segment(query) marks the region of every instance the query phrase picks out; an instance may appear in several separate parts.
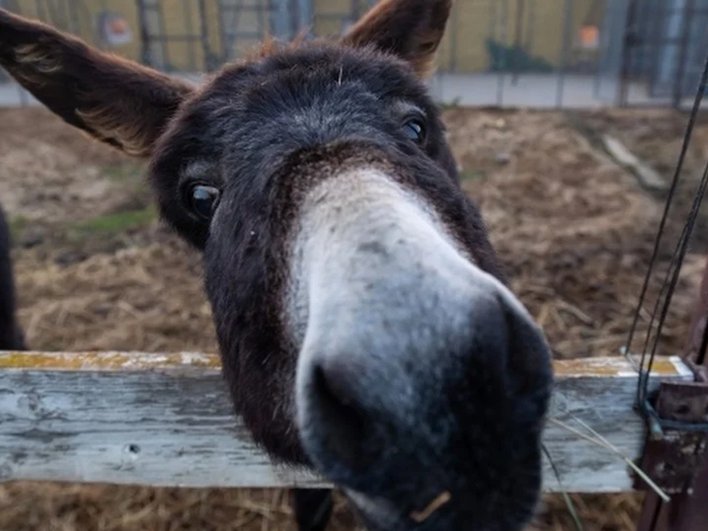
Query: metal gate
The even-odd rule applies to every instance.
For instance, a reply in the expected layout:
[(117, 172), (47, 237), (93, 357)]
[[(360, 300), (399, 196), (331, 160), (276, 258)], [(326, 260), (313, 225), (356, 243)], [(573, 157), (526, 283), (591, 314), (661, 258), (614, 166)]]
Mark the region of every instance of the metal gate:
[[(473, 106), (576, 107), (582, 108), (617, 105), (668, 104), (680, 105), (695, 87), (703, 55), (708, 47), (708, 0), (466, 0), (455, 2), (446, 34), (439, 51), (439, 72), (431, 84), (434, 96), (443, 103)], [(41, 19), (101, 47), (165, 71), (188, 75), (213, 70), (251, 50), (267, 35), (287, 40), (300, 34), (321, 36), (341, 34), (378, 0), (0, 0), (0, 5), (27, 16)], [(16, 105), (18, 93), (26, 101), (27, 93), (18, 92), (0, 70), (0, 105)], [(124, 28), (123, 38), (110, 32)]]
[(268, 35), (283, 36), (287, 31), (287, 20), (282, 20), (286, 13), (282, 8), (283, 1), (269, 0), (183, 0), (167, 2), (163, 0), (137, 0), (141, 47), (141, 56), (144, 63), (164, 71), (195, 72), (210, 71), (252, 49)]
[[(695, 92), (708, 45), (708, 0), (631, 0), (629, 10), (622, 70), (622, 104), (670, 102), (675, 106), (680, 106), (685, 98), (690, 98)], [(631, 91), (631, 83), (642, 83), (645, 92)]]
[(225, 63), (241, 56), (254, 48), (268, 35), (286, 40), (298, 34), (337, 34), (343, 32), (352, 22), (357, 20), (377, 0), (350, 0), (335, 2), (319, 0), (137, 0), (141, 45), (141, 58), (144, 63), (164, 71), (193, 72), (210, 71)]

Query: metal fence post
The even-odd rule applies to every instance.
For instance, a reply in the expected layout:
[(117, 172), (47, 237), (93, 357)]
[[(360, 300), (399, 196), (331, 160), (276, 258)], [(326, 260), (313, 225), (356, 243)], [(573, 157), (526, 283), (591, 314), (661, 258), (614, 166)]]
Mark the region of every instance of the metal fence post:
[(572, 45), (572, 30), (574, 11), (574, 4), (573, 0), (564, 0), (563, 29), (561, 55), (558, 72), (558, 79), (556, 97), (556, 107), (561, 108), (563, 104), (563, 96), (565, 85), (565, 77), (568, 60), (568, 50)]
[(295, 36), (306, 30), (309, 35), (310, 31), (310, 25), (313, 18), (313, 11), (312, 0), (290, 0), (290, 7), (291, 31), (293, 36)]
[(139, 30), (141, 42), (141, 59), (144, 65), (153, 66), (150, 37), (150, 33), (147, 20), (145, 0), (136, 0), (137, 14), (138, 14)]
[(204, 58), (204, 66), (206, 71), (209, 72), (217, 68), (218, 62), (214, 56), (214, 53), (212, 52), (209, 40), (209, 36), (208, 17), (206, 7), (205, 0), (198, 0), (198, 10), (200, 19), (199, 21), (200, 41)]
[[(647, 493), (637, 531), (705, 531), (708, 526), (708, 461), (706, 449), (708, 438), (705, 434), (689, 434), (679, 447), (681, 454), (668, 453), (665, 449), (672, 451), (672, 441), (650, 455), (645, 455), (644, 465), (652, 468), (646, 471), (652, 475), (658, 469), (664, 469), (659, 473), (671, 479), (685, 475), (682, 470), (671, 470), (669, 467), (675, 458), (679, 462), (696, 463), (696, 469), (688, 470), (689, 480), (678, 485), (681, 491), (673, 495), (670, 502), (665, 503), (653, 492)], [(688, 408), (688, 415), (695, 413), (695, 421), (705, 421), (708, 391), (708, 360), (705, 356), (706, 341), (708, 334), (708, 265), (707, 261), (701, 286), (698, 303), (693, 319), (684, 355), (688, 364), (693, 364), (697, 382), (687, 389), (667, 389), (679, 396), (687, 391), (692, 392), (681, 406)], [(661, 393), (657, 411), (663, 416), (668, 412), (661, 410)]]
[(636, 17), (638, 4), (638, 0), (630, 0), (628, 8), (628, 12), (624, 34), (622, 55), (619, 80), (619, 99), (618, 103), (620, 107), (626, 106), (628, 102), (629, 80), (631, 62), (633, 49), (636, 43), (635, 26)]
[(271, 14), (271, 26), (274, 36), (280, 39), (289, 40), (294, 37), (289, 18), (290, 13), (288, 0), (270, 0), (273, 7)]
[(684, 80), (688, 57), (688, 49), (692, 24), (695, 8), (695, 0), (687, 0), (683, 10), (683, 17), (677, 68), (677, 73), (674, 82), (672, 98), (672, 103), (675, 108), (679, 108), (683, 97)]

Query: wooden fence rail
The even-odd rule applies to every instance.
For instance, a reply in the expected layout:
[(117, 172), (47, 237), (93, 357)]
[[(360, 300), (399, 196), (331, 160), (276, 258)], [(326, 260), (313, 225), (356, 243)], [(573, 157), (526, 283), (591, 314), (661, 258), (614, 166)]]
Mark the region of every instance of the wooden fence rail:
[[(316, 487), (324, 483), (310, 472), (276, 465), (252, 443), (246, 429), (233, 413), (221, 378), (219, 356), (195, 353), (154, 354), (106, 352), (92, 353), (0, 352), (0, 480), (45, 480), (196, 487)], [(638, 457), (644, 438), (644, 424), (632, 408), (637, 375), (623, 358), (594, 358), (555, 362), (556, 386), (550, 416), (572, 426), (577, 418), (592, 427), (629, 458)], [(625, 462), (615, 454), (573, 434), (557, 424), (549, 423), (543, 437), (560, 475), (560, 484), (547, 465), (544, 478), (546, 491), (611, 492), (631, 490), (631, 479)], [(676, 357), (660, 361), (654, 370), (664, 378), (691, 379), (690, 370)]]

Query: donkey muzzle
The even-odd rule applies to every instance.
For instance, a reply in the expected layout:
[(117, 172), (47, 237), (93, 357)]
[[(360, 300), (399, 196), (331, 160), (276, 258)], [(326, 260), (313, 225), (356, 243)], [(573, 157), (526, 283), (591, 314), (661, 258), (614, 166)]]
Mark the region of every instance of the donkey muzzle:
[[(300, 344), (296, 386), (297, 424), (304, 449), (319, 472), (345, 489), (372, 529), (517, 529), (533, 510), (540, 487), (540, 435), (551, 383), (548, 349), (542, 334), (521, 304), (501, 282), (475, 265), (474, 259), (456, 241), (451, 231), (419, 197), (376, 168), (355, 168), (323, 181), (310, 192), (302, 207), (293, 255), (293, 280), (288, 302), (296, 341)], [(431, 502), (445, 500), (428, 515)]]

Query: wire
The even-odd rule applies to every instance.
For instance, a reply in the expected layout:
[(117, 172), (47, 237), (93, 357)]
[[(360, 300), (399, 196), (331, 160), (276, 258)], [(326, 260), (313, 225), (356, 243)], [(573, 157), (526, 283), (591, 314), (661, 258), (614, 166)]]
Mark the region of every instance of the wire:
[[(650, 318), (641, 355), (639, 376), (637, 386), (637, 399), (640, 403), (646, 399), (651, 371), (665, 321), (688, 247), (688, 243), (692, 234), (708, 181), (708, 164), (707, 164), (696, 194), (688, 217), (673, 253)], [(624, 351), (629, 357), (641, 310), (644, 305), (649, 285), (653, 276), (670, 211), (678, 185), (698, 114), (708, 83), (708, 56), (706, 59), (684, 136), (681, 150), (678, 158), (655, 240), (649, 265), (635, 310)], [(654, 329), (654, 341), (647, 363), (647, 353)]]
[(642, 287), (638, 303), (636, 307), (626, 345), (625, 352), (631, 352), (630, 348), (633, 340), (641, 309), (643, 306), (651, 276), (654, 267), (657, 259), (661, 241), (665, 228), (668, 217), (668, 213), (673, 200), (683, 166), (686, 154), (689, 146), (698, 113), (708, 82), (708, 57), (707, 57), (699, 85), (685, 133), (681, 150), (675, 169), (657, 234), (649, 264), (649, 268)]
[[(692, 234), (708, 184), (708, 162), (707, 162), (687, 221), (684, 227), (683, 231), (672, 257), (672, 263), (673, 269), (670, 282), (663, 305), (660, 317), (657, 326), (657, 330), (651, 352), (647, 369), (647, 374), (651, 372), (660, 339), (660, 335), (671, 304), (672, 299), (679, 277), (684, 260), (687, 253), (691, 234)], [(644, 379), (644, 386), (643, 393), (645, 399), (649, 380), (648, 375)]]

